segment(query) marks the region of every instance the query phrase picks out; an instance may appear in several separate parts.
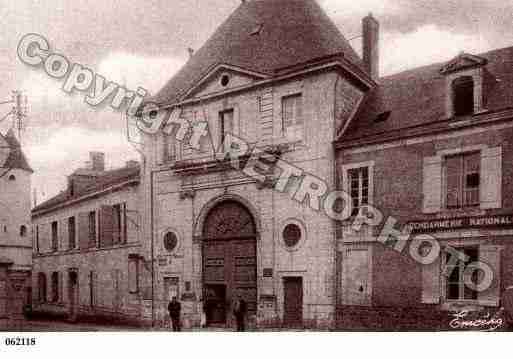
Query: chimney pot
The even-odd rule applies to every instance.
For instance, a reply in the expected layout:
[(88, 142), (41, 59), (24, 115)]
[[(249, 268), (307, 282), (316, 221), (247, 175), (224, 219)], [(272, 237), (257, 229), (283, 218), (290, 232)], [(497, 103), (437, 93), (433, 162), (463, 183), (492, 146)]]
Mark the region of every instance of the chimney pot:
[(378, 21), (373, 17), (372, 13), (368, 13), (370, 14), (364, 18), (362, 22), (363, 28), (363, 61), (365, 68), (371, 77), (376, 80), (379, 78), (379, 30), (380, 26)]

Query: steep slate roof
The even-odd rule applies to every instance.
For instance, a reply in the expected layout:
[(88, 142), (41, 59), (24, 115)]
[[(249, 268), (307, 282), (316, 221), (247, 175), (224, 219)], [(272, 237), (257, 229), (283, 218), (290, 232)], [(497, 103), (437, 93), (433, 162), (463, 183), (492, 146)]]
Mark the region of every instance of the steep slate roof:
[(278, 73), (280, 69), (333, 55), (340, 54), (360, 69), (362, 69), (362, 61), (348, 42), (315, 0), (253, 0), (243, 2), (229, 18), (224, 22), (204, 45), (193, 56), (184, 66), (151, 100), (160, 104), (172, 104), (178, 102), (187, 90), (217, 65), (225, 64), (272, 76)]
[(5, 162), (2, 166), (4, 168), (18, 169), (22, 169), (33, 173), (34, 172), (30, 166), (21, 148), (21, 146), (14, 133), (12, 129), (7, 132), (4, 138), (7, 143), (9, 147), (9, 154)]
[[(443, 129), (448, 127), (451, 120), (447, 118), (445, 105), (446, 91), (445, 77), (439, 72), (445, 64), (440, 63), (407, 71), (379, 79), (379, 86), (366, 95), (366, 99), (362, 104), (359, 112), (352, 121), (340, 141), (341, 145), (357, 141), (366, 141), (382, 139), (399, 134), (403, 136), (418, 134), (429, 129)], [(478, 55), (489, 62), (485, 65), (484, 86), (484, 108), (492, 112), (513, 107), (513, 47), (491, 51)], [(390, 111), (389, 119), (379, 122), (374, 121), (378, 115)]]
[(32, 213), (51, 208), (58, 205), (77, 198), (100, 191), (112, 186), (132, 180), (138, 180), (140, 177), (140, 167), (124, 167), (118, 169), (105, 171), (98, 175), (93, 184), (86, 187), (82, 190), (74, 193), (74, 196), (70, 196), (69, 191), (64, 191), (44, 202), (32, 209)]

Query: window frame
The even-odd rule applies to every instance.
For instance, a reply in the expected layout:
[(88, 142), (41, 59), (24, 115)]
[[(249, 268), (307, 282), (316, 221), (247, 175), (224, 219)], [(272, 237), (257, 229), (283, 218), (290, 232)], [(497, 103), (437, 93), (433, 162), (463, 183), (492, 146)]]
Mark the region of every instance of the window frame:
[[(350, 181), (349, 175), (350, 171), (362, 169), (367, 167), (368, 181), (368, 196), (367, 205), (373, 205), (374, 201), (374, 171), (375, 161), (367, 161), (365, 162), (353, 163), (347, 164), (342, 166), (342, 190), (348, 194), (352, 198), (351, 194)], [(361, 200), (362, 191), (359, 190), (359, 200)], [(362, 207), (361, 201), (359, 207)], [(356, 215), (352, 214), (352, 218)], [(359, 187), (363, 187), (361, 184)]]
[(163, 133), (163, 162), (166, 163), (170, 163), (178, 161), (178, 154), (179, 152), (177, 148), (176, 134), (173, 132), (170, 134)]
[(59, 272), (52, 272), (50, 282), (51, 280), (51, 300), (49, 300), (53, 303), (58, 303), (60, 298), (59, 293), (60, 295), (60, 283)]
[[(481, 160), (482, 156), (481, 150), (474, 150), (470, 151), (463, 151), (455, 153), (446, 154), (442, 156), (442, 205), (445, 210), (462, 210), (479, 208), (481, 203), (480, 196), (481, 196), (482, 176)], [(459, 177), (458, 192), (458, 205), (448, 205), (448, 178), (447, 159), (457, 158), (461, 161), (458, 177)], [(467, 176), (475, 172), (467, 172), (466, 159), (472, 156), (477, 156), (477, 162), (479, 179), (479, 183), (477, 187), (467, 188), (466, 182)], [(471, 191), (477, 191), (477, 202), (473, 203), (467, 203), (467, 193)]]
[[(462, 74), (452, 80), (450, 85), (451, 93), (451, 97), (453, 112), (454, 117), (470, 116), (475, 113), (475, 94), (476, 88), (475, 81), (473, 76), (467, 75)], [(466, 101), (464, 102), (461, 100), (469, 100), (465, 97), (471, 95), (472, 102), (468, 104)], [(471, 93), (464, 93), (468, 91)], [(463, 112), (460, 110), (464, 108)], [(464, 86), (469, 86), (468, 88)]]
[(69, 250), (73, 250), (77, 248), (77, 239), (76, 222), (76, 218), (75, 216), (72, 216), (68, 217), (68, 248)]
[(97, 240), (98, 231), (97, 228), (98, 222), (96, 216), (96, 211), (89, 211), (88, 214), (88, 238), (89, 248), (93, 248), (97, 246), (98, 241)]
[(39, 272), (38, 275), (38, 302), (41, 303), (46, 303), (48, 299), (47, 296), (47, 281), (46, 274), (43, 272)]
[[(304, 132), (305, 130), (305, 126), (303, 92), (297, 92), (296, 93), (288, 94), (281, 97), (281, 131), (282, 137), (291, 142), (303, 141), (305, 136)], [(295, 98), (292, 119), (289, 119), (287, 116), (286, 102)], [(290, 137), (286, 130), (289, 128), (295, 128), (296, 135), (298, 130), (300, 134), (299, 138), (296, 136)], [(300, 111), (298, 117), (298, 98), (300, 101)], [(292, 125), (287, 125), (288, 121), (292, 122)]]
[(465, 298), (466, 292), (465, 294), (464, 272), (468, 265), (479, 260), (481, 255), (480, 250), (480, 246), (477, 244), (467, 244), (469, 245), (451, 246), (451, 247), (460, 252), (468, 256), (466, 252), (468, 250), (475, 250), (478, 255), (474, 258), (470, 258), (466, 263), (458, 260), (457, 264), (453, 266), (454, 270), (458, 270), (458, 281), (451, 284), (458, 284), (458, 298), (449, 298), (449, 281), (447, 260), (451, 257), (451, 254), (446, 251), (442, 251), (443, 254), (442, 259), (442, 268), (441, 275), (444, 301), (448, 303), (479, 303), (479, 292), (473, 291), (469, 288), (467, 289), (473, 293), (473, 298)]
[(221, 150), (226, 151), (229, 149), (224, 148), (224, 142), (227, 134), (228, 134), (225, 130), (226, 125), (225, 124), (225, 114), (227, 114), (231, 113), (232, 117), (231, 122), (232, 120), (231, 129), (233, 135), (235, 131), (235, 109), (233, 108), (228, 108), (220, 111), (219, 112), (219, 133), (218, 138), (219, 144), (218, 148), (223, 149)]
[(51, 224), (51, 246), (52, 252), (58, 252), (59, 248), (58, 237), (58, 221), (52, 221)]

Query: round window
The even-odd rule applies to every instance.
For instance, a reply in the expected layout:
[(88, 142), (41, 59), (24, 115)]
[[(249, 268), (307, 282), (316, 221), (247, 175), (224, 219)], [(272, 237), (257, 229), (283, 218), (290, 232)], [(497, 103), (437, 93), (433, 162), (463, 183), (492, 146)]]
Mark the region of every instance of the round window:
[(221, 84), (224, 88), (225, 87), (229, 84), (230, 78), (228, 75), (223, 75), (221, 78)]
[(301, 228), (296, 224), (287, 224), (283, 231), (283, 236), (284, 242), (287, 247), (291, 248), (297, 245), (301, 238)]
[(171, 252), (176, 249), (176, 248), (178, 244), (178, 239), (175, 233), (171, 232), (168, 232), (164, 237), (164, 246), (167, 251)]

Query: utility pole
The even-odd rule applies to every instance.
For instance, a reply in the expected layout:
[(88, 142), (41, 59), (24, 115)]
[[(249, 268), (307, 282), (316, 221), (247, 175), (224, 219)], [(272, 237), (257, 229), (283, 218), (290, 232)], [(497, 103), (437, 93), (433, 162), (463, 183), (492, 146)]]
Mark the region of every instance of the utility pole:
[(27, 116), (27, 96), (23, 96), (22, 91), (12, 91), (12, 95), (10, 100), (0, 101), (0, 105), (7, 104), (12, 104), (12, 107), (10, 111), (4, 115), (0, 116), (0, 123), (7, 119), (11, 114), (13, 119), (12, 128), (16, 129), (18, 133), (18, 137), (21, 143), (21, 134), (24, 129), (24, 120)]

